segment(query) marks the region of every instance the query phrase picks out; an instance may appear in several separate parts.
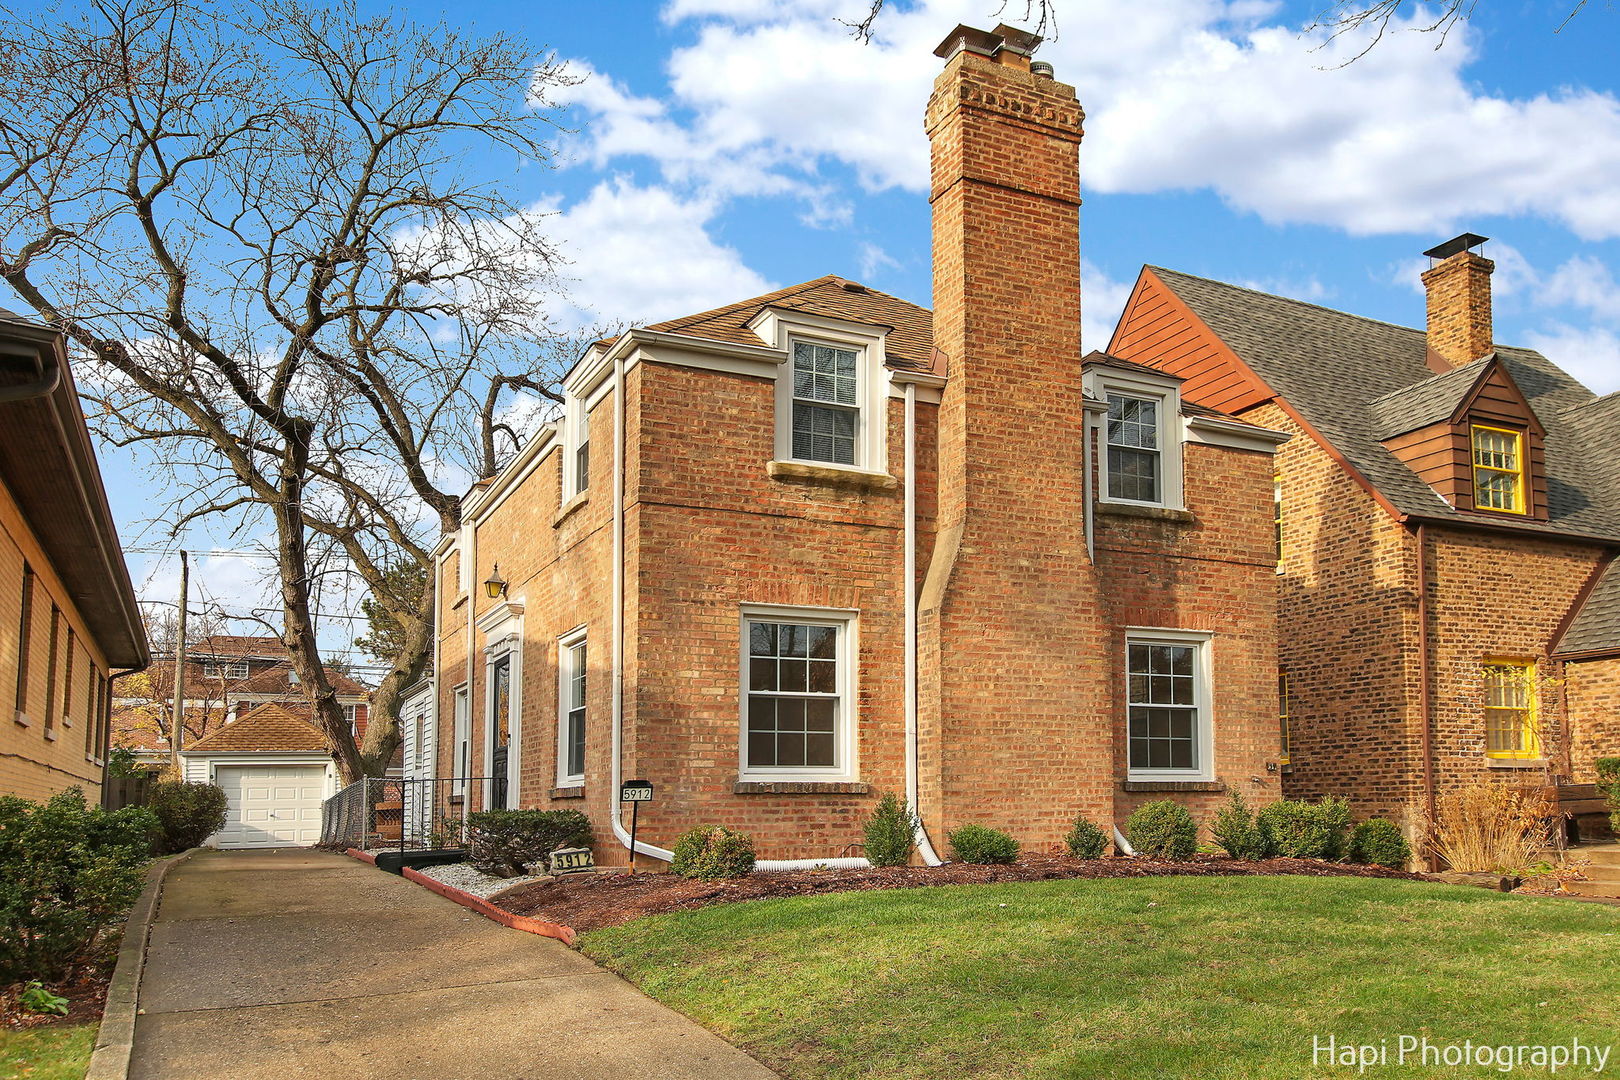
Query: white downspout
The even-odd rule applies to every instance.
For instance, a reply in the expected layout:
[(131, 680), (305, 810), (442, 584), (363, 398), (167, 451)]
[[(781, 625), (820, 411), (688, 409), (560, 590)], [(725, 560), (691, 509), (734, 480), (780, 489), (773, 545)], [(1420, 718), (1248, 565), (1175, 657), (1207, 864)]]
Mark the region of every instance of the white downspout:
[(913, 837), (919, 855), (925, 865), (936, 866), (943, 863), (932, 846), (919, 810), (920, 782), (918, 715), (918, 622), (916, 576), (916, 525), (915, 456), (916, 384), (908, 381), (905, 386), (904, 432), (904, 519), (903, 542), (905, 638), (904, 663), (906, 803), (913, 820)]
[[(629, 850), (632, 844), (631, 836), (622, 823), (622, 806), (618, 797), (623, 778), (621, 757), (623, 712), (624, 595), (625, 585), (624, 557), (625, 435), (625, 401), (624, 362), (622, 353), (614, 357), (614, 392), (612, 530), (612, 559), (611, 594), (612, 616), (611, 729), (611, 781), (609, 793), (611, 826), (615, 837)], [(671, 851), (636, 839), (633, 851), (668, 862), (674, 857)]]

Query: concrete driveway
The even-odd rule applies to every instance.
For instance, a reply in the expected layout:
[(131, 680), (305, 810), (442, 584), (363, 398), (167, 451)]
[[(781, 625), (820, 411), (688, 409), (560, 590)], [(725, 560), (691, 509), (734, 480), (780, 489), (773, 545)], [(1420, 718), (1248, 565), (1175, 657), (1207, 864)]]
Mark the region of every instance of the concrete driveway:
[(152, 926), (129, 1073), (133, 1080), (331, 1078), (350, 1080), (487, 1080), (655, 1076), (665, 1080), (769, 1080), (776, 1075), (719, 1038), (652, 1000), (559, 942), (500, 927), (412, 883), (343, 856), (304, 850), (201, 853), (169, 872)]

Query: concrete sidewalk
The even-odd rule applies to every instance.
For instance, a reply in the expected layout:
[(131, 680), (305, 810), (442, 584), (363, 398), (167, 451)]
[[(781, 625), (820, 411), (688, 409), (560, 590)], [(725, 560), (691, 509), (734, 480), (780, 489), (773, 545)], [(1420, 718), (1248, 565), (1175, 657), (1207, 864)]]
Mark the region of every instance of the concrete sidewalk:
[(130, 1070), (134, 1080), (332, 1078), (347, 1080), (518, 1080), (642, 1076), (671, 1080), (769, 1080), (776, 1075), (717, 1037), (649, 998), (559, 942), (500, 927), (412, 883), (343, 856), (302, 850), (201, 853), (169, 873), (150, 938)]

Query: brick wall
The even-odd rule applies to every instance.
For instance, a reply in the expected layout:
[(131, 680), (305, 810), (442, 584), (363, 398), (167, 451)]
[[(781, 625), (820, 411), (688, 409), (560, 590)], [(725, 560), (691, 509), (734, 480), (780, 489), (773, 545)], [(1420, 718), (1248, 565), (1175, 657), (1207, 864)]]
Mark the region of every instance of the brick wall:
[(1593, 763), (1595, 758), (1620, 756), (1620, 656), (1600, 659), (1568, 662), (1562, 665), (1566, 720), (1570, 733), (1571, 752), (1570, 757), (1571, 775), (1576, 783), (1590, 783), (1596, 778)]
[[(68, 787), (79, 786), (92, 802), (99, 802), (102, 771), (99, 759), (102, 733), (92, 706), (101, 693), (92, 686), (104, 678), (108, 668), (63, 585), (8, 492), (0, 485), (0, 792), (38, 800)], [(30, 654), (22, 723), (16, 709), (24, 561), (33, 573), (32, 616), (28, 627)], [(58, 609), (57, 648), (54, 679), (50, 668), (52, 604)], [(68, 677), (70, 643), (73, 656), (71, 683)]]

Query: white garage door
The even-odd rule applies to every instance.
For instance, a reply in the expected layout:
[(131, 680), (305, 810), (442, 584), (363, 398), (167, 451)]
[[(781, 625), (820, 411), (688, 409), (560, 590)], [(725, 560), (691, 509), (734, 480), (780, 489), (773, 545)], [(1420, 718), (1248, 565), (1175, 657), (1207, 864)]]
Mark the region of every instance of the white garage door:
[(325, 766), (216, 766), (215, 781), (227, 795), (227, 818), (225, 827), (213, 838), (220, 848), (245, 848), (313, 845), (319, 841), (321, 830), (321, 806), (325, 791)]

